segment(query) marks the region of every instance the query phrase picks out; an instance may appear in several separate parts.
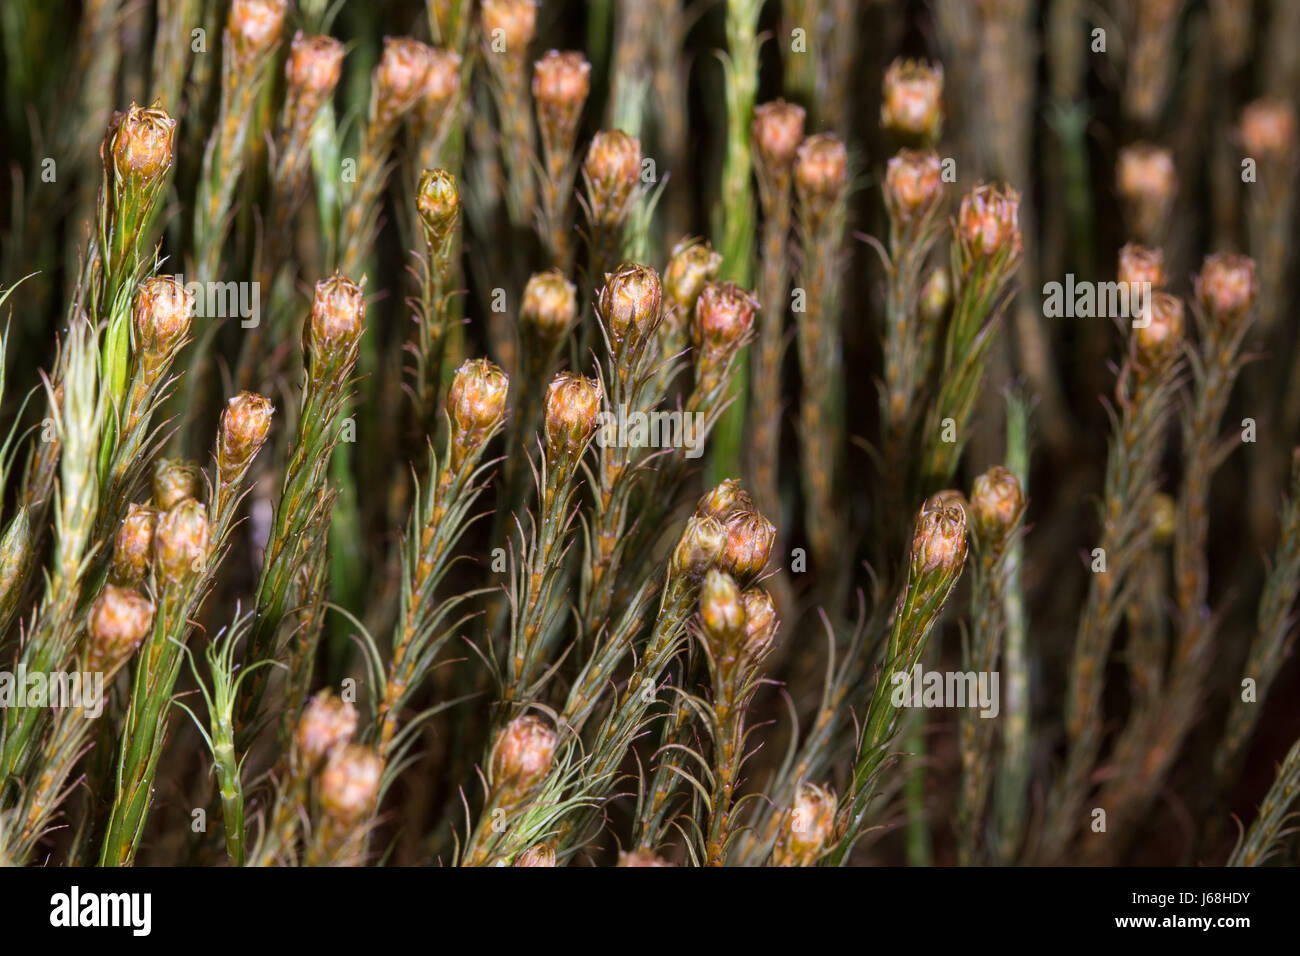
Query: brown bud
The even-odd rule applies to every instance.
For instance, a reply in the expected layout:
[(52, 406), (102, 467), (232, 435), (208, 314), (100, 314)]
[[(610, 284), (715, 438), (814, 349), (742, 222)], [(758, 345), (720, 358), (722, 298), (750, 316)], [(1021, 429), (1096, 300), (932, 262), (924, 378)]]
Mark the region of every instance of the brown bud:
[(181, 460), (160, 459), (155, 462), (152, 480), (152, 485), (154, 504), (159, 510), (165, 512), (183, 499), (198, 497), (199, 469), (195, 463)]
[(132, 314), (136, 351), (146, 363), (155, 367), (183, 344), (189, 334), (196, 297), (177, 278), (169, 276), (154, 276), (141, 282), (136, 293)]
[(185, 498), (175, 504), (159, 519), (154, 536), (156, 573), (161, 580), (177, 581), (202, 570), (207, 557), (209, 541), (209, 527), (205, 506), (190, 498)]
[(227, 21), (227, 30), (233, 42), (236, 60), (245, 61), (260, 55), (273, 48), (280, 40), (288, 5), (286, 0), (232, 0)]
[(649, 849), (638, 849), (633, 851), (620, 851), (617, 867), (673, 867), (673, 864), (664, 860)]
[(754, 512), (753, 498), (742, 488), (739, 479), (725, 479), (699, 500), (695, 511), (696, 515), (710, 516), (724, 522), (736, 512)]
[(347, 826), (362, 822), (373, 812), (378, 798), (383, 766), (382, 761), (370, 748), (359, 744), (348, 744), (337, 748), (331, 752), (320, 775), (318, 783), (321, 805), (326, 814), (336, 823)]
[(268, 437), (274, 407), (269, 399), (253, 392), (244, 391), (229, 399), (226, 408), (221, 415), (218, 438), (218, 462), (221, 470), (242, 468), (256, 456)]
[[(481, 29), (489, 48), (493, 52), (500, 52), (512, 57), (520, 57), (524, 55), (536, 32), (536, 0), (483, 0), (481, 8)], [(500, 49), (494, 45), (498, 39), (505, 49)]]
[(724, 522), (727, 539), (722, 565), (742, 583), (752, 582), (764, 570), (775, 542), (776, 530), (773, 524), (761, 514), (753, 511), (739, 511), (730, 515)]
[(932, 151), (920, 152), (904, 149), (888, 161), (884, 192), (886, 206), (892, 218), (898, 222), (905, 223), (935, 206), (942, 196), (943, 187), (940, 161), (938, 155)]
[(832, 792), (810, 783), (802, 783), (797, 790), (793, 806), (783, 821), (773, 853), (773, 863), (778, 866), (791, 866), (808, 867), (816, 863), (832, 834), (836, 807), (836, 798)]
[(1158, 248), (1149, 248), (1130, 242), (1120, 249), (1117, 281), (1130, 285), (1148, 284), (1150, 289), (1155, 290), (1163, 287), (1165, 283), (1163, 252)]
[(360, 285), (337, 272), (332, 276), (316, 283), (309, 321), (310, 351), (312, 356), (328, 362), (348, 355), (359, 339), (364, 325), (365, 313), (364, 293)]
[(932, 67), (924, 61), (905, 60), (900, 58), (893, 61), (887, 69), (883, 81), (880, 123), (882, 128), (908, 138), (931, 142), (938, 140), (943, 124), (943, 71), (941, 66)]
[(514, 866), (519, 867), (553, 867), (557, 866), (555, 849), (550, 844), (540, 843), (531, 847), (516, 859)]
[(1143, 317), (1144, 321), (1134, 323), (1134, 343), (1139, 362), (1144, 369), (1151, 370), (1164, 366), (1179, 354), (1184, 338), (1184, 311), (1182, 301), (1176, 297), (1162, 292), (1153, 293), (1150, 305)]
[(971, 494), (969, 511), (971, 523), (980, 542), (987, 547), (1000, 548), (1020, 521), (1025, 509), (1025, 501), (1020, 482), (1013, 473), (1001, 466), (995, 466), (976, 478)]
[(132, 103), (127, 111), (114, 113), (106, 135), (107, 153), (104, 157), (119, 183), (124, 181), (148, 184), (157, 182), (170, 170), (173, 160), (173, 143), (176, 121), (164, 110), (158, 106), (143, 108)]
[(695, 346), (708, 356), (725, 358), (746, 344), (753, 326), (758, 302), (749, 292), (732, 282), (708, 283), (701, 292), (696, 302), (693, 330)]
[(563, 456), (579, 456), (584, 451), (598, 424), (602, 398), (600, 386), (596, 380), (561, 371), (548, 386), (545, 402), (545, 433), (549, 456), (553, 459)]
[(773, 599), (767, 591), (761, 588), (755, 587), (746, 590), (740, 595), (745, 616), (743, 645), (749, 659), (757, 659), (764, 655), (771, 646), (776, 634), (779, 624)]
[(112, 672), (125, 663), (138, 647), (153, 625), (154, 606), (146, 597), (134, 589), (109, 584), (105, 587), (91, 607), (88, 626), (89, 640), (87, 655), (87, 668), (93, 672)]
[(651, 268), (634, 264), (624, 264), (613, 273), (606, 274), (605, 281), (598, 298), (598, 308), (615, 354), (621, 353), (625, 344), (635, 348), (642, 343), (658, 321), (662, 295), (660, 276)]
[(307, 768), (314, 767), (329, 753), (350, 741), (358, 725), (358, 712), (352, 704), (338, 697), (330, 689), (325, 689), (310, 698), (299, 719), (295, 737), (298, 753)]
[(804, 135), (806, 113), (803, 107), (779, 99), (774, 101), (758, 105), (754, 111), (751, 134), (751, 139), (761, 166), (773, 173), (787, 172), (793, 164)]
[(340, 80), (344, 51), (343, 44), (335, 38), (325, 35), (306, 35), (300, 30), (294, 34), (286, 63), (285, 72), (288, 85), (295, 95), (301, 98), (304, 113), (309, 116), (314, 114), (321, 105), (332, 96)]
[(796, 187), (801, 200), (810, 209), (822, 215), (843, 196), (848, 182), (848, 156), (844, 143), (833, 134), (825, 133), (808, 137), (798, 148), (794, 174)]
[(453, 455), (457, 446), (476, 447), (487, 441), (504, 419), (509, 385), (508, 378), (500, 368), (486, 359), (464, 361), (455, 374), (447, 396), (447, 407), (453, 434)]
[(525, 287), (520, 315), (522, 323), (537, 334), (543, 343), (554, 346), (570, 331), (577, 319), (578, 309), (576, 286), (565, 277), (559, 269), (531, 275)]
[(423, 170), (418, 186), (417, 209), (424, 227), (427, 241), (432, 248), (441, 249), (454, 232), (460, 217), (461, 201), (455, 177), (444, 169)]
[(914, 580), (937, 569), (949, 572), (960, 571), (964, 564), (967, 552), (966, 530), (967, 526), (965, 511), (958, 506), (935, 510), (923, 511), (917, 522), (911, 549), (911, 569)]
[(668, 303), (687, 315), (693, 307), (704, 287), (715, 278), (721, 266), (722, 258), (706, 241), (687, 239), (679, 242), (674, 248), (663, 277), (663, 291)]
[(1245, 317), (1253, 306), (1258, 291), (1255, 261), (1247, 256), (1231, 253), (1216, 253), (1205, 258), (1200, 274), (1194, 280), (1196, 298), (1207, 316), (1217, 325), (1230, 328)]
[(965, 511), (968, 506), (965, 497), (960, 490), (952, 489), (943, 489), (929, 496), (923, 504), (922, 511), (939, 511), (949, 508), (958, 508)]
[(416, 106), (422, 123), (426, 126), (432, 126), (437, 123), (460, 91), (462, 58), (455, 50), (433, 47), (429, 56), (429, 66), (425, 75), (424, 86)]
[(639, 140), (619, 130), (600, 131), (593, 137), (582, 168), (588, 183), (588, 198), (593, 222), (603, 226), (613, 226), (623, 221), (638, 184), (641, 170), (641, 146)]
[(1134, 144), (1120, 150), (1117, 165), (1117, 187), (1132, 229), (1139, 240), (1154, 244), (1163, 233), (1177, 188), (1177, 177), (1171, 151), (1147, 144)]
[(383, 38), (383, 52), (379, 63), (375, 68), (373, 80), (375, 112), (375, 120), (381, 128), (394, 122), (408, 111), (424, 93), (427, 74), (434, 60), (433, 49), (427, 45), (408, 37), (387, 37)]
[(1295, 110), (1287, 100), (1263, 98), (1250, 103), (1242, 111), (1240, 123), (1240, 137), (1243, 148), (1248, 155), (1272, 162), (1295, 163), (1297, 148), (1297, 123)]
[(1018, 257), (1022, 249), (1022, 237), (1018, 221), (1020, 196), (1013, 188), (981, 184), (963, 196), (958, 217), (958, 237), (968, 256), (975, 260), (989, 260), (1005, 250)]
[(686, 527), (673, 552), (671, 568), (673, 574), (693, 580), (697, 579), (723, 557), (727, 540), (726, 531), (720, 520), (710, 515), (693, 515), (688, 519)]
[(533, 715), (526, 715), (513, 719), (501, 732), (493, 748), (491, 764), (493, 780), (498, 786), (508, 786), (518, 794), (528, 789), (545, 775), (551, 766), (558, 744), (558, 738), (554, 730), (542, 719)]
[(153, 552), (153, 539), (158, 517), (157, 512), (146, 505), (131, 503), (128, 507), (128, 511), (115, 536), (111, 575), (115, 583), (123, 585), (135, 585), (140, 583), (147, 573), (149, 560)]
[(706, 572), (700, 595), (700, 614), (704, 632), (711, 642), (728, 642), (742, 635), (745, 624), (745, 607), (741, 600), (741, 592), (732, 576), (714, 568)]
[(538, 115), (538, 125), (547, 150), (568, 150), (572, 148), (583, 107), (589, 94), (591, 65), (581, 53), (572, 51), (561, 52), (552, 49), (534, 64), (532, 91)]

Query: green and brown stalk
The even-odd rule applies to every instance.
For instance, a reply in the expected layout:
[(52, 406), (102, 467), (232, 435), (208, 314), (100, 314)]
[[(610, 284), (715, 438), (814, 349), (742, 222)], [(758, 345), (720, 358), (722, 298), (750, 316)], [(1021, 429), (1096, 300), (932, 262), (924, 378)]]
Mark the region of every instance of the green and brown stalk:
[(570, 209), (578, 168), (575, 152), (578, 127), (590, 87), (590, 63), (577, 51), (560, 52), (551, 50), (534, 64), (532, 89), (542, 150), (538, 174), (539, 212), (537, 227), (539, 235), (546, 247), (552, 268), (566, 274), (571, 271), (573, 255), (571, 236), (572, 226)]

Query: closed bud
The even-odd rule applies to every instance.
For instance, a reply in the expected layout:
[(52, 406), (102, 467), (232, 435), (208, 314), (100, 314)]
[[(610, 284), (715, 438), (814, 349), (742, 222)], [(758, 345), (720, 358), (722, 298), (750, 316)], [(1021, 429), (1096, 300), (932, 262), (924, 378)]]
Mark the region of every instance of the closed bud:
[(298, 721), (295, 738), (298, 754), (307, 768), (314, 767), (328, 754), (337, 748), (350, 742), (358, 724), (358, 712), (352, 704), (338, 697), (330, 689), (324, 689), (310, 699)]
[(693, 515), (688, 519), (686, 527), (673, 552), (671, 569), (674, 576), (683, 576), (691, 580), (698, 580), (723, 557), (727, 541), (726, 530), (720, 520), (710, 515)]
[(765, 568), (775, 541), (776, 529), (768, 519), (755, 511), (739, 511), (729, 516), (723, 523), (728, 538), (724, 553), (723, 566), (742, 583), (749, 583), (759, 576)]
[(516, 859), (514, 866), (519, 867), (555, 867), (557, 863), (555, 848), (545, 842), (529, 848)]
[(941, 198), (943, 187), (939, 156), (932, 151), (922, 152), (903, 150), (888, 161), (884, 192), (886, 206), (895, 222), (906, 223), (935, 206)]
[(360, 823), (373, 813), (378, 797), (383, 767), (382, 760), (368, 747), (355, 743), (335, 748), (330, 754), (317, 782), (322, 809), (337, 824), (348, 826)]
[(221, 415), (218, 438), (218, 466), (222, 473), (244, 467), (257, 455), (268, 437), (274, 407), (269, 399), (253, 392), (244, 391), (229, 399), (226, 408)]
[(970, 520), (979, 541), (985, 547), (1000, 548), (1020, 521), (1025, 509), (1025, 501), (1021, 484), (1015, 475), (1002, 466), (995, 466), (976, 478), (971, 494), (969, 509)]
[(706, 284), (696, 302), (693, 329), (694, 343), (707, 357), (724, 360), (748, 342), (759, 303), (749, 292), (732, 282)]
[(152, 486), (154, 505), (161, 511), (165, 512), (185, 498), (196, 498), (198, 494), (199, 470), (195, 463), (181, 460), (160, 459), (155, 462), (152, 480)]
[(580, 456), (585, 449), (597, 426), (601, 409), (601, 392), (599, 383), (595, 380), (567, 372), (560, 372), (548, 386), (545, 402), (545, 433), (549, 456), (553, 459)]
[(324, 35), (307, 35), (298, 30), (292, 39), (285, 69), (286, 80), (291, 91), (301, 99), (304, 113), (309, 116), (314, 114), (321, 105), (332, 96), (340, 80), (344, 51), (343, 44), (335, 38)]
[(803, 107), (780, 99), (759, 105), (755, 108), (751, 132), (751, 140), (761, 166), (773, 173), (788, 171), (792, 165), (804, 136), (806, 114)]
[(1117, 188), (1136, 236), (1143, 242), (1155, 242), (1163, 232), (1177, 189), (1177, 177), (1172, 154), (1169, 150), (1147, 144), (1134, 144), (1120, 150), (1117, 163)]
[(1294, 164), (1297, 150), (1297, 123), (1295, 110), (1287, 100), (1263, 98), (1248, 104), (1242, 111), (1239, 130), (1242, 147), (1248, 156), (1263, 159), (1267, 161)]
[(1144, 369), (1153, 370), (1164, 366), (1179, 355), (1184, 339), (1184, 312), (1182, 300), (1163, 292), (1157, 292), (1152, 297), (1145, 324), (1135, 325), (1133, 333), (1138, 360)]
[(313, 357), (329, 362), (348, 355), (359, 340), (364, 324), (365, 314), (364, 294), (361, 286), (336, 272), (331, 278), (320, 280), (316, 283), (309, 321), (310, 351)]
[(174, 276), (154, 276), (140, 283), (133, 303), (132, 320), (136, 339), (135, 348), (140, 360), (148, 366), (156, 367), (170, 356), (189, 336), (196, 297)]
[(674, 867), (672, 863), (666, 861), (649, 849), (638, 849), (633, 851), (620, 851), (617, 867)]
[(700, 613), (703, 630), (715, 647), (717, 642), (730, 642), (732, 638), (741, 636), (745, 626), (745, 607), (741, 600), (741, 591), (731, 575), (715, 569), (711, 569), (706, 572), (700, 595)]
[(695, 511), (696, 515), (712, 517), (724, 522), (736, 512), (751, 512), (755, 509), (752, 497), (743, 489), (738, 479), (725, 479), (700, 499)]
[(173, 145), (176, 122), (166, 111), (157, 106), (145, 108), (132, 104), (127, 111), (114, 113), (106, 135), (104, 160), (120, 185), (125, 181), (146, 185), (156, 183), (170, 170), (173, 160)]
[(453, 50), (433, 47), (429, 55), (429, 64), (421, 94), (416, 107), (422, 123), (427, 127), (437, 123), (460, 91), (462, 60), (461, 56)]
[(843, 196), (848, 183), (848, 156), (844, 143), (833, 134), (824, 133), (808, 137), (798, 148), (794, 174), (796, 187), (801, 200), (817, 215), (825, 215), (829, 208)]
[(375, 121), (382, 128), (397, 120), (413, 106), (424, 93), (427, 74), (433, 63), (433, 49), (427, 45), (408, 37), (387, 37), (383, 38), (383, 51), (373, 77)]
[(1216, 253), (1207, 257), (1194, 283), (1196, 298), (1207, 316), (1217, 325), (1227, 328), (1233, 327), (1248, 314), (1254, 303), (1258, 290), (1255, 261), (1249, 257), (1232, 253)]
[(278, 43), (281, 37), (288, 5), (286, 0), (232, 0), (227, 21), (227, 29), (233, 42), (236, 61), (246, 61), (266, 53)]
[(536, 32), (536, 0), (483, 0), (481, 8), (481, 29), (489, 44), (498, 37), (504, 42), (506, 56), (519, 57), (524, 55)]
[(967, 552), (967, 525), (965, 511), (960, 506), (923, 511), (916, 524), (911, 549), (911, 569), (914, 580), (936, 570), (952, 573), (960, 571), (964, 564)]
[(619, 130), (597, 132), (593, 138), (582, 167), (588, 183), (588, 199), (593, 222), (606, 227), (616, 225), (624, 220), (640, 179), (642, 154), (639, 140)]
[(418, 188), (417, 208), (430, 246), (439, 250), (455, 231), (460, 216), (461, 200), (455, 177), (444, 169), (424, 170), (421, 175)]
[(491, 761), (493, 780), (496, 785), (509, 787), (516, 793), (522, 793), (540, 780), (550, 768), (558, 745), (558, 738), (554, 730), (542, 719), (533, 715), (524, 715), (513, 720), (501, 731), (494, 746)]
[(88, 625), (89, 643), (87, 653), (87, 666), (90, 671), (104, 673), (115, 671), (129, 659), (152, 627), (155, 606), (143, 595), (135, 589), (110, 584), (105, 586), (91, 607)]
[(560, 52), (552, 49), (534, 64), (532, 91), (543, 141), (548, 149), (571, 149), (583, 108), (589, 94), (591, 65), (581, 53), (572, 51)]
[(115, 583), (123, 585), (137, 585), (144, 579), (153, 550), (153, 540), (158, 518), (157, 512), (146, 505), (131, 503), (128, 507), (128, 512), (115, 535), (111, 574)]
[(967, 255), (975, 260), (989, 260), (1005, 251), (1017, 258), (1022, 251), (1022, 236), (1018, 221), (1020, 197), (1014, 189), (981, 183), (963, 197), (960, 207), (957, 227), (958, 237)]
[(546, 272), (532, 274), (525, 287), (521, 309), (521, 322), (535, 333), (547, 345), (555, 345), (567, 334), (577, 320), (578, 307), (576, 286), (566, 278), (561, 270), (550, 270)]
[(634, 348), (643, 343), (658, 321), (662, 295), (661, 281), (657, 273), (648, 267), (634, 264), (624, 264), (613, 273), (606, 274), (605, 281), (598, 298), (598, 307), (615, 354), (621, 353), (626, 343)]
[(773, 643), (779, 624), (774, 602), (770, 594), (762, 588), (754, 587), (741, 592), (741, 600), (745, 617), (743, 646), (748, 657), (752, 660), (756, 660), (765, 654)]
[(798, 788), (793, 805), (783, 821), (773, 852), (773, 863), (778, 866), (810, 867), (814, 865), (822, 854), (833, 832), (836, 806), (836, 799), (833, 792), (810, 783), (802, 783)]
[(155, 550), (155, 565), (158, 576), (165, 581), (177, 581), (202, 570), (207, 557), (209, 542), (209, 527), (205, 506), (190, 498), (185, 498), (175, 504), (159, 519), (154, 536)]
[(887, 69), (883, 81), (880, 123), (882, 128), (904, 137), (929, 143), (937, 140), (942, 130), (944, 74), (941, 66), (931, 66), (923, 61), (895, 59)]
[(939, 511), (949, 508), (958, 508), (965, 511), (968, 506), (965, 497), (960, 490), (952, 489), (943, 489), (929, 496), (923, 504), (922, 511)]
[(663, 291), (668, 303), (687, 316), (706, 285), (714, 280), (721, 266), (722, 258), (706, 241), (683, 240), (674, 247), (663, 277)]
[(508, 394), (509, 380), (501, 369), (486, 359), (464, 361), (455, 374), (447, 396), (448, 415), (451, 421), (454, 456), (458, 454), (457, 448), (464, 448), (461, 454), (486, 442), (504, 419)]
[(1150, 289), (1155, 290), (1164, 286), (1165, 280), (1163, 254), (1159, 248), (1149, 248), (1131, 242), (1120, 248), (1117, 280), (1128, 285), (1136, 285), (1149, 284)]

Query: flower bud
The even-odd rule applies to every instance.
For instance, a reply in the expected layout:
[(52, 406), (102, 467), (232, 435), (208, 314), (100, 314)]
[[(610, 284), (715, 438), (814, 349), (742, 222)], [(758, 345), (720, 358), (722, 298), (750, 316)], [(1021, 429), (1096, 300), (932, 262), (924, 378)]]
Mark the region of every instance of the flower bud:
[(651, 268), (635, 264), (624, 264), (613, 273), (606, 274), (605, 281), (598, 298), (598, 307), (615, 355), (621, 354), (626, 344), (636, 348), (654, 328), (658, 320), (662, 295), (660, 276)]
[(199, 469), (195, 463), (179, 460), (160, 459), (155, 462), (152, 483), (154, 505), (164, 513), (184, 498), (197, 498)]
[(196, 297), (174, 276), (154, 276), (141, 282), (136, 292), (132, 315), (136, 353), (148, 367), (156, 367), (185, 342), (190, 330)]
[(209, 527), (205, 506), (190, 498), (184, 498), (175, 504), (159, 519), (154, 536), (156, 573), (164, 581), (177, 581), (202, 570), (207, 554), (209, 542)]
[(554, 730), (542, 719), (533, 715), (524, 715), (513, 720), (500, 732), (493, 750), (491, 763), (493, 782), (499, 786), (508, 786), (516, 793), (522, 793), (540, 780), (550, 768), (558, 745), (558, 738)]
[(436, 128), (445, 111), (450, 107), (460, 90), (462, 61), (461, 56), (453, 50), (433, 47), (429, 55), (429, 66), (425, 76), (423, 88), (415, 107), (421, 125), (426, 128)]
[(136, 650), (153, 625), (154, 605), (137, 590), (110, 584), (105, 586), (91, 607), (88, 626), (89, 640), (87, 655), (87, 666), (90, 671), (104, 673), (116, 671)]
[(1117, 165), (1117, 188), (1129, 218), (1131, 227), (1139, 240), (1153, 244), (1163, 231), (1177, 190), (1177, 178), (1172, 153), (1168, 150), (1147, 144), (1134, 144), (1120, 150)]
[(411, 109), (424, 93), (426, 78), (434, 60), (433, 49), (427, 45), (408, 37), (385, 37), (383, 41), (383, 50), (379, 64), (375, 67), (373, 79), (375, 121), (381, 129), (394, 122)]
[(686, 527), (673, 552), (671, 568), (673, 576), (684, 576), (692, 580), (698, 579), (723, 556), (727, 541), (726, 531), (720, 520), (712, 516), (696, 514), (688, 519)]
[(981, 184), (966, 194), (961, 201), (957, 227), (958, 237), (968, 256), (976, 260), (990, 260), (1006, 249), (1013, 256), (1018, 257), (1022, 249), (1022, 237), (1018, 221), (1020, 196), (1013, 188)]
[(1247, 315), (1254, 303), (1257, 292), (1256, 265), (1252, 258), (1233, 253), (1216, 253), (1205, 258), (1201, 272), (1194, 281), (1196, 298), (1204, 312), (1215, 324), (1226, 328), (1234, 326)]
[(244, 391), (229, 399), (226, 408), (221, 415), (218, 438), (218, 466), (224, 477), (227, 470), (233, 471), (243, 468), (257, 455), (268, 437), (274, 407), (269, 399), (253, 392)]
[(364, 325), (365, 313), (364, 293), (360, 285), (336, 272), (333, 276), (316, 283), (309, 321), (310, 350), (312, 357), (329, 362), (348, 355), (359, 339)]
[(1150, 289), (1155, 290), (1163, 287), (1165, 283), (1163, 252), (1158, 248), (1149, 248), (1130, 242), (1120, 249), (1117, 281), (1128, 285), (1137, 284), (1149, 284)]
[(748, 341), (758, 306), (757, 300), (748, 292), (732, 282), (706, 284), (696, 302), (693, 331), (695, 345), (708, 358), (724, 362)]
[(961, 491), (954, 489), (943, 489), (929, 496), (923, 504), (922, 511), (939, 511), (949, 508), (958, 508), (964, 511), (967, 509), (967, 502)]
[(1294, 164), (1297, 150), (1297, 124), (1295, 110), (1287, 100), (1263, 98), (1248, 104), (1242, 111), (1240, 123), (1240, 141), (1247, 155), (1271, 162)]
[(797, 191), (802, 202), (818, 216), (824, 216), (829, 210), (844, 194), (848, 180), (848, 156), (844, 143), (833, 134), (824, 133), (809, 137), (798, 147), (794, 176)]
[(745, 590), (741, 595), (741, 601), (744, 611), (744, 633), (743, 646), (748, 657), (752, 660), (756, 660), (766, 653), (774, 640), (779, 624), (774, 603), (770, 594), (762, 588), (755, 587)]
[(780, 99), (759, 105), (755, 108), (751, 131), (751, 140), (761, 167), (773, 173), (786, 172), (791, 168), (804, 137), (806, 113), (803, 107)]
[(545, 402), (545, 434), (550, 458), (581, 456), (598, 425), (602, 397), (599, 382), (568, 372), (560, 372), (548, 386)]
[(454, 232), (460, 217), (461, 201), (455, 177), (444, 169), (423, 170), (418, 186), (417, 209), (424, 227), (426, 238), (431, 248), (440, 250)]
[(1180, 352), (1184, 337), (1184, 312), (1182, 300), (1161, 291), (1153, 294), (1144, 324), (1135, 324), (1133, 334), (1138, 360), (1143, 368), (1150, 370), (1162, 367), (1175, 358)]
[(967, 552), (967, 523), (964, 509), (957, 507), (948, 507), (935, 510), (922, 511), (916, 525), (911, 550), (911, 569), (914, 580), (935, 570), (958, 572), (963, 567)]
[(888, 161), (884, 192), (886, 205), (892, 218), (899, 223), (909, 222), (935, 206), (941, 198), (943, 189), (940, 160), (937, 154), (931, 151), (920, 152), (904, 149)]
[(447, 396), (447, 407), (452, 429), (453, 455), (458, 447), (467, 449), (480, 446), (490, 438), (504, 418), (509, 386), (508, 378), (500, 368), (486, 359), (464, 361), (455, 374)]
[(669, 305), (680, 310), (688, 316), (705, 286), (715, 278), (721, 266), (722, 258), (706, 241), (683, 240), (674, 247), (663, 277), (663, 291)]
[(830, 791), (810, 783), (801, 783), (797, 790), (793, 806), (783, 821), (773, 852), (773, 863), (778, 866), (793, 866), (806, 867), (814, 865), (822, 853), (833, 832), (836, 804), (835, 795)]
[(292, 39), (285, 69), (286, 80), (289, 88), (299, 99), (304, 115), (310, 117), (332, 96), (340, 80), (344, 50), (343, 44), (335, 38), (325, 35), (306, 35), (299, 29)]
[(361, 822), (373, 813), (378, 798), (383, 766), (382, 761), (370, 748), (359, 744), (349, 744), (336, 748), (330, 753), (318, 781), (321, 805), (325, 813), (336, 823), (349, 827)]
[(146, 505), (131, 503), (115, 537), (111, 571), (111, 576), (114, 582), (121, 585), (138, 585), (147, 574), (149, 559), (153, 552), (153, 541), (158, 516), (156, 511)]
[(173, 143), (176, 121), (161, 107), (142, 108), (133, 103), (126, 112), (114, 113), (106, 134), (106, 156), (101, 152), (120, 185), (123, 181), (146, 185), (158, 182), (170, 170), (173, 160)]
[(233, 43), (236, 62), (245, 63), (273, 48), (280, 41), (287, 9), (287, 0), (232, 0), (226, 27)]
[(583, 107), (589, 94), (591, 65), (580, 52), (551, 50), (535, 63), (532, 82), (532, 92), (538, 116), (538, 124), (544, 144), (548, 150), (568, 150), (572, 148)]
[(549, 844), (541, 843), (531, 847), (516, 859), (514, 866), (519, 867), (553, 867), (557, 866), (555, 849)]
[(711, 642), (729, 642), (732, 638), (742, 634), (745, 624), (745, 607), (741, 600), (741, 592), (731, 575), (713, 568), (706, 572), (700, 595), (700, 614), (704, 632)]
[(701, 516), (709, 516), (723, 522), (737, 512), (754, 512), (753, 498), (742, 488), (739, 479), (726, 479), (700, 499), (694, 514)]
[(602, 226), (611, 227), (623, 221), (638, 184), (641, 170), (641, 144), (638, 140), (619, 130), (599, 131), (592, 139), (582, 168), (588, 183), (588, 198), (593, 222)]
[(578, 310), (576, 286), (566, 278), (561, 270), (550, 270), (546, 272), (533, 274), (529, 279), (525, 287), (521, 309), (521, 322), (535, 333), (542, 342), (550, 346), (557, 344), (566, 336), (577, 320)]
[(298, 752), (306, 768), (314, 767), (328, 754), (351, 740), (358, 724), (358, 712), (352, 704), (338, 697), (329, 689), (325, 689), (310, 698), (299, 719), (295, 739)]
[(776, 529), (768, 519), (755, 511), (740, 511), (732, 514), (723, 522), (727, 537), (722, 566), (742, 583), (751, 582), (761, 574), (766, 565), (776, 538)]
[(943, 71), (941, 66), (932, 67), (924, 61), (907, 60), (899, 58), (893, 61), (887, 69), (883, 80), (880, 124), (882, 128), (904, 137), (931, 143), (939, 138), (943, 121)]
[(667, 862), (650, 850), (646, 849), (640, 849), (632, 851), (620, 851), (617, 867), (673, 867), (674, 864)]
[[(512, 57), (520, 57), (524, 55), (536, 32), (536, 0), (483, 0), (481, 7), (481, 30), (490, 45), (500, 40), (504, 47), (500, 52)], [(493, 52), (498, 52), (498, 47), (490, 46)]]
[(995, 466), (976, 478), (970, 498), (969, 516), (977, 538), (984, 547), (1000, 548), (1022, 518), (1026, 505), (1020, 482), (1015, 475), (1002, 466)]

